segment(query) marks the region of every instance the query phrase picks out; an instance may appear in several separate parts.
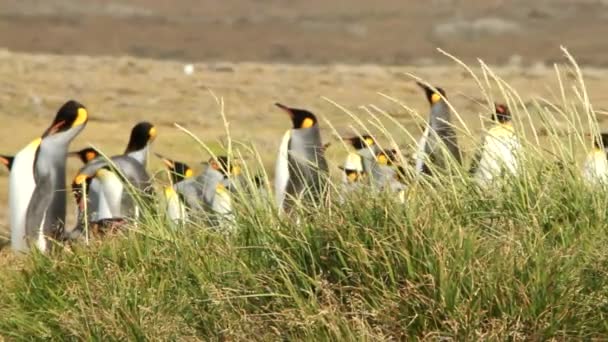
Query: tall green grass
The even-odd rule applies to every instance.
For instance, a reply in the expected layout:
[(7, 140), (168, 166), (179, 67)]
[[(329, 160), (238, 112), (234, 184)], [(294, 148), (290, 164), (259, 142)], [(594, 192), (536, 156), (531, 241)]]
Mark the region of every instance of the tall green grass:
[[(332, 189), (329, 204), (316, 208), (298, 208), (291, 216), (280, 216), (272, 207), (272, 200), (242, 195), (235, 199), (235, 231), (229, 234), (192, 225), (178, 230), (168, 226), (162, 216), (148, 214), (126, 234), (78, 245), (52, 255), (32, 254), (25, 259), (23, 269), (0, 271), (0, 333), (8, 339), (181, 340), (377, 340), (434, 339), (478, 340), (605, 339), (608, 335), (608, 237), (608, 197), (604, 189), (591, 189), (580, 180), (579, 157), (590, 142), (584, 133), (597, 129), (594, 113), (585, 94), (582, 76), (573, 62), (572, 70), (577, 76), (572, 88), (560, 80), (560, 93), (554, 102), (540, 100), (533, 106), (524, 106), (524, 99), (482, 64), (478, 78), (481, 92), (491, 104), (494, 95), (507, 100), (517, 120), (517, 130), (525, 133), (523, 172), (487, 190), (479, 189), (466, 175), (465, 168), (455, 168), (455, 175), (410, 183), (406, 205), (398, 203), (391, 194), (362, 191), (340, 199), (338, 183)], [(371, 118), (354, 128), (362, 131), (385, 115), (380, 108), (368, 108)], [(403, 137), (384, 137), (387, 144), (410, 143), (405, 132)], [(480, 140), (464, 127), (460, 127), (462, 139)], [(237, 156), (236, 142), (228, 147)]]

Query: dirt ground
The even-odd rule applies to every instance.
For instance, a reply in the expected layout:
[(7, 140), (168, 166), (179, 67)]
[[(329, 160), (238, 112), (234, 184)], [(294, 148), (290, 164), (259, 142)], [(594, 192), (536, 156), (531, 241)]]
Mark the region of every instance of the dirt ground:
[(96, 55), (129, 55), (152, 58), (200, 61), (319, 63), (344, 62), (355, 63), (422, 65), (448, 62), (434, 51), (439, 46), (469, 62), (481, 58), (491, 63), (533, 64), (553, 62), (561, 57), (556, 52), (560, 45), (567, 46), (585, 65), (606, 66), (608, 23), (608, 0), (430, 0), (426, 1), (382, 0), (377, 1), (361, 0), (172, 0), (2, 0), (0, 4), (0, 46), (19, 51)]

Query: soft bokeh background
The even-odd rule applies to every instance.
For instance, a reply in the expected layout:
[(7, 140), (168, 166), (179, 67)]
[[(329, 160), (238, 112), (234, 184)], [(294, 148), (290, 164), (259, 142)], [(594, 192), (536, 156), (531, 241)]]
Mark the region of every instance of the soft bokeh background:
[[(480, 132), (480, 117), (487, 117), (488, 109), (476, 103), (481, 97), (471, 76), (435, 49), (439, 47), (472, 64), (479, 58), (497, 67), (496, 72), (515, 87), (528, 103), (539, 96), (555, 100), (558, 88), (551, 64), (565, 61), (559, 47), (564, 44), (585, 68), (586, 82), (597, 110), (608, 106), (605, 83), (608, 27), (608, 1), (602, 0), (504, 0), (432, 1), (304, 0), (1, 0), (0, 8), (0, 71), (0, 153), (12, 154), (44, 130), (60, 104), (73, 97), (88, 106), (92, 117), (86, 130), (73, 145), (74, 149), (91, 143), (112, 155), (123, 151), (131, 127), (140, 120), (153, 121), (160, 129), (154, 150), (196, 166), (210, 157), (172, 124), (177, 121), (214, 147), (225, 135), (219, 107), (209, 90), (225, 100), (225, 110), (234, 139), (255, 144), (267, 166), (271, 166), (282, 133), (290, 125), (285, 115), (271, 104), (278, 102), (311, 109), (323, 119), (330, 120), (340, 134), (350, 134), (353, 121), (324, 97), (343, 105), (366, 122), (368, 118), (361, 106), (377, 105), (416, 135), (421, 120), (378, 93), (388, 94), (420, 113), (426, 113), (427, 102), (407, 73), (415, 74), (447, 90), (449, 97), (474, 132)], [(324, 122), (324, 140), (334, 142), (328, 153), (335, 157), (344, 151)], [(412, 143), (395, 124), (387, 124), (402, 147)], [(4, 169), (0, 181), (0, 198), (6, 198), (7, 179)], [(186, 75), (183, 70), (186, 63), (194, 63), (194, 74)], [(0, 208), (0, 230), (6, 220), (6, 209)], [(70, 177), (79, 163), (70, 161)], [(161, 168), (155, 161), (151, 166), (153, 172)], [(462, 144), (469, 146), (473, 143), (463, 138)]]

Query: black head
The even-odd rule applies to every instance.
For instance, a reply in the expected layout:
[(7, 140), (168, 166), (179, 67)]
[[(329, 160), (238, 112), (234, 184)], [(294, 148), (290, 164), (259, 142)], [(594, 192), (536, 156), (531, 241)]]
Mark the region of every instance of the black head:
[(506, 105), (502, 104), (496, 104), (495, 107), (495, 113), (492, 114), (492, 120), (501, 123), (506, 123), (511, 121), (512, 117), (510, 111)]
[(125, 153), (128, 153), (141, 150), (143, 149), (156, 138), (157, 131), (153, 124), (149, 122), (141, 122), (136, 125), (132, 129), (129, 142), (126, 149)]
[(0, 155), (0, 163), (6, 166), (9, 171), (11, 170), (13, 163), (14, 158), (15, 157), (11, 156)]
[(173, 184), (177, 183), (185, 179), (193, 176), (193, 170), (186, 164), (178, 161), (174, 161), (164, 157), (159, 154), (155, 154), (160, 158), (171, 173), (171, 179)]
[(45, 137), (66, 131), (74, 127), (86, 124), (88, 117), (88, 112), (83, 105), (73, 100), (70, 100), (63, 105), (58, 111), (51, 125), (44, 133), (42, 137)]
[(279, 103), (274, 104), (280, 108), (284, 110), (291, 118), (294, 129), (300, 129), (311, 128), (317, 124), (317, 119), (315, 115), (309, 111), (301, 109), (291, 108), (286, 106)]
[(427, 99), (431, 105), (432, 105), (438, 102), (443, 98), (447, 98), (445, 91), (442, 88), (436, 87), (435, 88), (437, 91), (434, 90), (430, 87), (420, 82), (417, 82), (417, 85), (422, 88), (425, 92)]
[(347, 141), (357, 150), (359, 150), (367, 148), (372, 146), (375, 144), (375, 140), (369, 135), (364, 135), (362, 136), (357, 136), (349, 138), (345, 138), (343, 139)]
[(91, 147), (87, 147), (82, 149), (78, 151), (72, 152), (69, 153), (70, 156), (76, 156), (85, 164), (86, 164), (92, 160), (95, 159), (101, 155), (98, 151)]
[(234, 160), (229, 161), (228, 157), (224, 155), (209, 159), (209, 165), (216, 170), (217, 170), (224, 174), (225, 177), (229, 177), (230, 175), (234, 176), (238, 176), (241, 172), (241, 167), (236, 164)]
[(608, 133), (600, 133), (600, 136), (595, 138), (594, 143), (594, 147), (599, 149), (604, 148), (608, 148)]

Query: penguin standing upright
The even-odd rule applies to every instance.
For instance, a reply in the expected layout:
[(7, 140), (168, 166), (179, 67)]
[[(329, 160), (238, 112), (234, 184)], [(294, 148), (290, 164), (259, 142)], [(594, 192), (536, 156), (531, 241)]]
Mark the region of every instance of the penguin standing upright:
[(594, 139), (593, 148), (587, 155), (584, 162), (582, 170), (582, 175), (585, 182), (591, 186), (604, 185), (608, 185), (608, 157), (607, 153), (608, 143), (608, 133), (600, 133), (600, 136)]
[(27, 208), (25, 224), (25, 231), (29, 244), (33, 243), (42, 252), (48, 251), (50, 247), (50, 239), (57, 239), (63, 231), (66, 217), (66, 163), (69, 144), (84, 128), (88, 120), (88, 113), (84, 105), (72, 100), (64, 104), (59, 110), (52, 124), (43, 135), (34, 160), (34, 173), (35, 187), (30, 201)]
[(417, 83), (424, 91), (431, 107), (430, 111), (428, 124), (418, 144), (416, 155), (416, 172), (430, 175), (432, 169), (447, 169), (450, 162), (449, 159), (452, 158), (459, 164), (461, 164), (461, 156), (457, 141), (457, 137), (454, 128), (450, 123), (451, 112), (446, 100), (446, 94), (444, 90), (440, 88), (433, 89), (427, 85), (417, 82)]
[(489, 130), (482, 143), (481, 148), (477, 153), (473, 160), (470, 171), (476, 182), (482, 186), (488, 186), (497, 178), (503, 178), (507, 175), (516, 175), (519, 167), (518, 156), (520, 152), (521, 146), (519, 139), (514, 131), (511, 113), (505, 105), (497, 104), (492, 115), (492, 120), (495, 124)]
[(275, 105), (284, 110), (291, 118), (293, 128), (287, 131), (284, 135), (280, 146), (276, 164), (275, 177), (275, 196), (279, 210), (286, 210), (292, 205), (291, 201), (295, 199), (311, 200), (313, 202), (318, 202), (324, 190), (328, 175), (328, 166), (324, 154), (324, 146), (321, 140), (319, 125), (316, 116), (307, 110), (291, 108), (280, 104)]
[(184, 195), (179, 191), (183, 189), (182, 183), (189, 179), (193, 176), (193, 171), (187, 164), (169, 159), (159, 154), (156, 154), (163, 162), (167, 168), (170, 174), (171, 184), (165, 187), (164, 192), (164, 196), (168, 218), (173, 222), (182, 224), (186, 221), (187, 217), (186, 205), (184, 201)]
[(36, 153), (41, 142), (41, 138), (36, 138), (16, 154), (12, 162), (9, 180), (9, 205), (10, 219), (11, 241), (11, 248), (15, 251), (27, 252), (28, 246), (26, 235), (26, 215), (29, 204), (36, 185), (34, 178), (34, 161), (36, 157)]

